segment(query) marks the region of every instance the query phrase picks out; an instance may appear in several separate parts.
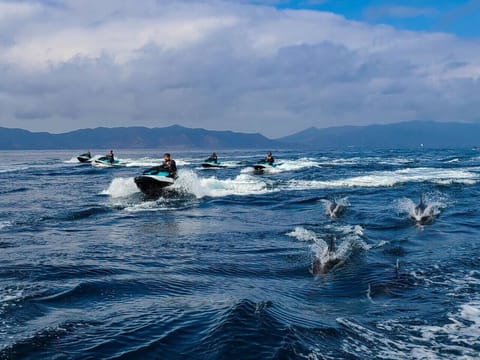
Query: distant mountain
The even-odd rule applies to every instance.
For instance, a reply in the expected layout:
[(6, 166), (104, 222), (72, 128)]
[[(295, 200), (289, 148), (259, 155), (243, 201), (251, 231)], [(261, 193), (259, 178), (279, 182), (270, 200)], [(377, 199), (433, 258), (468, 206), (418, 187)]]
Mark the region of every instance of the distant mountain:
[(289, 136), (277, 139), (280, 142), (293, 146), (305, 148), (345, 148), (349, 147), (370, 148), (416, 148), (422, 145), (429, 148), (448, 148), (469, 147), (480, 144), (480, 124), (452, 123), (444, 123), (428, 121), (413, 121), (400, 123), (381, 125), (357, 126), (330, 127), (322, 129), (310, 128)]
[(216, 131), (186, 128), (178, 125), (162, 128), (130, 127), (85, 129), (59, 134), (53, 134), (45, 132), (32, 132), (20, 129), (0, 128), (0, 150), (31, 149), (96, 149), (159, 148), (167, 150), (198, 149), (214, 150), (229, 149), (256, 148), (260, 149), (301, 148), (319, 149), (326, 148), (416, 148), (422, 145), (431, 148), (480, 146), (480, 124), (446, 123), (423, 121), (413, 121), (393, 124), (361, 126), (348, 126), (319, 129), (313, 127), (283, 138), (272, 140), (260, 134), (237, 133), (230, 131)]
[(281, 146), (278, 142), (269, 139), (260, 134), (237, 133), (229, 131), (213, 131), (202, 129), (193, 129), (175, 125), (170, 127), (160, 128), (132, 127), (83, 129), (61, 134), (52, 134), (44, 132), (30, 132), (25, 130), (5, 128), (0, 127), (0, 150), (25, 149), (64, 149), (123, 148), (161, 148), (166, 150), (173, 149), (206, 149), (210, 150), (244, 148), (273, 148)]

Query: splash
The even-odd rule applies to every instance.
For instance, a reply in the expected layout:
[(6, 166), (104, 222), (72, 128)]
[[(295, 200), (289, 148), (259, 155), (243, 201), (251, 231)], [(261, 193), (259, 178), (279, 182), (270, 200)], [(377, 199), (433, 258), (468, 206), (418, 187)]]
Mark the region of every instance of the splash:
[(257, 177), (246, 174), (240, 174), (232, 179), (223, 179), (221, 180), (214, 176), (205, 178), (200, 177), (194, 172), (190, 170), (182, 170), (179, 174), (179, 176), (174, 185), (176, 189), (193, 194), (198, 198), (209, 197), (221, 197), (233, 195), (240, 195), (263, 194), (274, 191), (267, 182)]
[[(68, 160), (67, 160), (62, 163), (71, 164), (82, 164), (77, 160), (78, 155), (77, 155), (75, 156), (74, 156)], [(91, 157), (91, 161), (89, 163), (92, 161), (97, 159), (103, 156), (104, 155), (94, 155)]]
[[(161, 197), (155, 200), (145, 201), (136, 204), (130, 205), (125, 208), (125, 211), (134, 213), (137, 212), (162, 211), (177, 210), (181, 207), (178, 203), (178, 199), (170, 199), (167, 197)], [(184, 205), (186, 204), (181, 204)]]
[(77, 156), (74, 156), (68, 160), (65, 160), (64, 163), (69, 164), (78, 164), (80, 163), (77, 158)]
[[(143, 157), (142, 158), (136, 159), (122, 159), (122, 163), (127, 167), (143, 167), (148, 168), (160, 165), (163, 163), (163, 157), (161, 158)], [(185, 166), (191, 164), (187, 161), (181, 159), (175, 160), (177, 166)]]
[[(406, 214), (418, 224), (424, 224), (430, 221), (441, 213), (441, 210), (447, 206), (447, 200), (445, 196), (441, 194), (437, 193), (428, 193), (421, 195), (422, 200), (416, 203), (412, 200), (408, 198), (403, 198), (396, 201), (396, 206), (398, 214)], [(423, 206), (419, 206), (421, 202)]]
[[(262, 180), (257, 177), (246, 174), (241, 174), (232, 179), (219, 179), (214, 176), (205, 178), (199, 177), (193, 170), (183, 169), (178, 172), (178, 177), (173, 185), (166, 190), (173, 190), (180, 194), (192, 194), (199, 199), (205, 197), (223, 197), (233, 195), (240, 195), (238, 196), (257, 194), (263, 194), (275, 191), (270, 183)], [(114, 178), (107, 189), (101, 192), (102, 195), (108, 195), (114, 198), (127, 197), (139, 192), (139, 190), (135, 185), (133, 177), (121, 178)]]
[[(270, 167), (263, 169), (264, 173), (273, 174), (282, 173), (280, 172), (296, 171), (301, 170), (307, 168), (316, 167), (320, 166), (318, 162), (310, 158), (301, 158), (297, 160), (276, 160), (274, 166), (275, 167)], [(242, 169), (240, 173), (254, 173), (253, 164), (247, 167)]]
[(325, 210), (325, 214), (331, 218), (335, 218), (339, 216), (345, 211), (346, 207), (350, 205), (348, 202), (348, 197), (343, 197), (345, 198), (331, 199), (333, 200), (323, 199), (322, 201), (324, 204)]
[(295, 171), (301, 170), (302, 169), (315, 167), (319, 167), (319, 163), (316, 161), (310, 158), (301, 158), (297, 160), (286, 160), (279, 162), (277, 166), (276, 167), (272, 169), (272, 172)]
[(361, 237), (363, 234), (363, 228), (359, 225), (355, 226), (344, 226), (336, 228), (336, 233), (328, 232), (325, 238), (310, 230), (305, 229), (302, 227), (296, 227), (293, 231), (286, 234), (288, 236), (293, 237), (300, 241), (307, 241), (312, 242), (311, 249), (313, 256), (312, 266), (311, 270), (312, 274), (317, 275), (324, 274), (348, 260), (353, 252), (357, 249), (367, 250), (368, 246)]
[(300, 241), (314, 241), (318, 239), (317, 235), (314, 231), (308, 230), (302, 227), (297, 227), (293, 230), (285, 235), (295, 238)]
[(134, 178), (130, 177), (126, 178), (121, 177), (119, 178), (114, 178), (107, 189), (101, 192), (102, 195), (108, 195), (114, 198), (118, 198), (127, 197), (139, 192), (139, 190), (134, 182)]

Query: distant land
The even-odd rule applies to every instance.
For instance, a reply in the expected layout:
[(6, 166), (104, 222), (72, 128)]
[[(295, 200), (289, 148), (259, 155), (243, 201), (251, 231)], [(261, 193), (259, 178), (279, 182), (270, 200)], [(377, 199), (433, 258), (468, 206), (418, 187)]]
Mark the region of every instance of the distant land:
[(428, 148), (462, 148), (480, 145), (480, 124), (464, 123), (448, 123), (428, 121), (411, 121), (391, 124), (379, 125), (334, 127), (319, 129), (313, 127), (283, 138), (277, 139), (281, 143), (304, 148), (345, 148), (349, 147), (360, 148), (417, 148), (421, 146)]
[(108, 149), (149, 148), (160, 148), (165, 150), (176, 149), (215, 149), (268, 148), (279, 147), (280, 143), (269, 139), (260, 134), (250, 134), (227, 131), (213, 131), (202, 129), (194, 129), (175, 125), (162, 128), (130, 127), (84, 129), (60, 134), (52, 134), (44, 132), (31, 132), (19, 129), (0, 128), (0, 150), (29, 149)]
[(254, 148), (262, 149), (303, 148), (315, 149), (370, 148), (417, 148), (422, 145), (427, 148), (462, 148), (480, 145), (480, 124), (452, 123), (444, 123), (429, 121), (412, 121), (385, 125), (351, 126), (333, 127), (320, 129), (310, 128), (289, 136), (277, 139), (270, 139), (258, 133), (253, 134), (188, 128), (177, 125), (162, 128), (128, 127), (84, 129), (60, 134), (53, 134), (45, 132), (32, 132), (20, 129), (0, 128), (0, 150), (15, 150), (28, 149), (32, 150), (51, 149), (101, 149), (158, 148), (169, 150), (204, 149), (208, 150)]

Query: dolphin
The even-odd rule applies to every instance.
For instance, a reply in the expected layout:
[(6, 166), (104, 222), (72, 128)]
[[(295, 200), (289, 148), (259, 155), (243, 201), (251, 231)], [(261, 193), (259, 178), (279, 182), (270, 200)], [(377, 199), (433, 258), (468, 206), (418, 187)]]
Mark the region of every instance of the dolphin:
[(333, 200), (328, 204), (327, 209), (327, 213), (331, 218), (335, 218), (339, 216), (344, 212), (345, 208), (345, 206), (339, 203), (338, 203), (334, 200)]
[(335, 251), (335, 237), (332, 235), (330, 235), (328, 241), (328, 249), (326, 253), (322, 254), (321, 259), (317, 255), (315, 258), (312, 265), (312, 273), (315, 275), (325, 274), (332, 270), (336, 265), (340, 263), (341, 259), (336, 256)]
[(411, 218), (417, 222), (418, 224), (422, 224), (422, 225), (431, 221), (434, 215), (432, 206), (430, 206), (426, 205), (423, 199), (423, 195), (420, 196), (420, 201), (415, 207), (413, 211), (413, 214), (411, 214)]

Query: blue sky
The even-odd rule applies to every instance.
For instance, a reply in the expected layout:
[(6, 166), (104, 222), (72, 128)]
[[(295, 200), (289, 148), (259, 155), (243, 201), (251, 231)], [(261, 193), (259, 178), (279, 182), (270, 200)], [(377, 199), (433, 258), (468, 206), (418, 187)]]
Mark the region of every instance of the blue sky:
[(333, 126), (379, 124), (420, 120), (480, 122), (480, 38), (479, 15), (480, 1), (353, 1), (306, 0), (300, 1), (272, 0), (67, 0), (0, 0), (0, 126), (40, 131), (61, 132), (82, 128), (129, 126), (163, 127), (174, 124), (211, 129), (262, 133), (270, 137), (280, 137), (314, 126), (320, 128)]
[(279, 8), (308, 9), (333, 12), (344, 16), (348, 19), (375, 24), (387, 24), (399, 29), (418, 31), (438, 31), (452, 33), (462, 37), (480, 37), (480, 1), (476, 0), (401, 0), (397, 1), (367, 0), (306, 0), (304, 1), (280, 1), (274, 5)]

